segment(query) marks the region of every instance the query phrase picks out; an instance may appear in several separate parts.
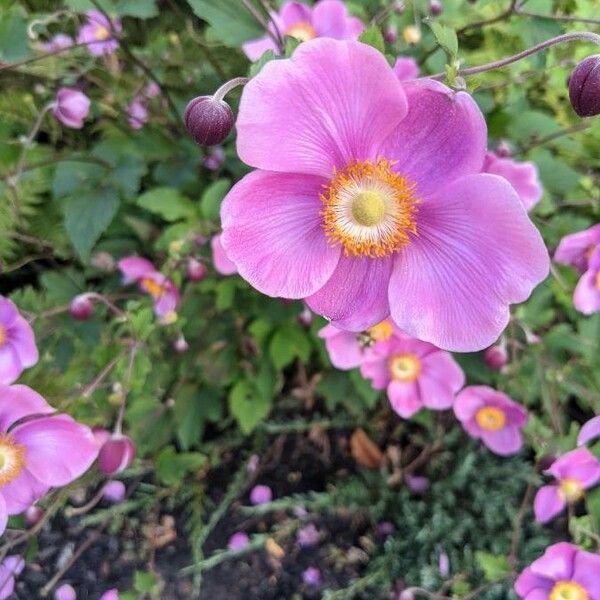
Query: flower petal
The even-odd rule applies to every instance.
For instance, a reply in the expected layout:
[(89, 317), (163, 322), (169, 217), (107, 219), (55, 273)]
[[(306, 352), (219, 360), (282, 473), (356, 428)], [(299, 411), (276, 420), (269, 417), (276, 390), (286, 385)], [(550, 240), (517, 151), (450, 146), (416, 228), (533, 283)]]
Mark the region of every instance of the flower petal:
[(314, 29), (319, 37), (327, 37), (340, 40), (347, 38), (347, 23), (348, 15), (346, 5), (340, 0), (320, 0), (313, 9), (312, 22)]
[(11, 343), (5, 343), (0, 349), (0, 384), (11, 384), (19, 377), (23, 370), (23, 369), (16, 350)]
[(344, 370), (351, 369), (359, 366), (363, 359), (363, 353), (355, 333), (340, 330), (329, 323), (319, 331), (319, 337), (325, 340), (325, 344), (331, 361), (336, 368)]
[(403, 56), (397, 58), (393, 67), (394, 72), (400, 81), (406, 81), (414, 79), (419, 75), (420, 70), (418, 64), (414, 58), (410, 57), (401, 57)]
[(422, 401), (425, 407), (435, 410), (444, 410), (452, 407), (456, 393), (463, 387), (465, 380), (464, 372), (449, 354), (441, 350), (430, 354), (422, 360), (423, 370), (418, 380), (418, 384)]
[(4, 534), (8, 521), (8, 514), (6, 508), (6, 504), (1, 492), (0, 493), (0, 535)]
[(481, 392), (484, 386), (468, 386), (461, 391), (457, 396), (454, 403), (454, 411), (455, 415), (459, 421), (464, 422), (468, 421), (474, 417), (476, 413), (485, 403), (484, 399)]
[(18, 384), (9, 386), (4, 385), (0, 385), (0, 431), (5, 432), (15, 423), (20, 419), (33, 415), (50, 414), (55, 411), (46, 401), (43, 397), (32, 389), (24, 385)]
[(524, 597), (534, 590), (545, 590), (547, 595), (555, 583), (545, 577), (533, 573), (529, 567), (520, 574), (515, 583), (515, 590), (519, 596)]
[(506, 426), (496, 431), (489, 431), (483, 430), (481, 436), (483, 443), (493, 452), (501, 456), (507, 456), (515, 454), (520, 450), (523, 444), (521, 431), (516, 427), (512, 426)]
[(489, 347), (497, 338), (509, 320), (509, 304), (526, 300), (535, 286), (546, 277), (549, 267), (549, 258), (541, 236), (529, 219), (515, 192), (505, 180), (494, 175), (478, 174), (460, 179), (447, 186), (438, 194), (421, 205), (417, 218), (417, 235), (398, 253), (390, 282), (389, 297), (392, 317), (398, 326), (410, 335), (430, 342), (443, 349), (455, 351), (474, 351)]
[(536, 520), (541, 523), (546, 523), (563, 510), (566, 506), (566, 502), (559, 494), (558, 486), (554, 485), (547, 485), (540, 488), (537, 493), (534, 500), (534, 511)]
[(129, 256), (118, 261), (117, 265), (124, 277), (123, 282), (126, 284), (136, 282), (140, 279), (148, 275), (156, 272), (156, 269), (152, 263), (146, 259), (135, 256)]
[(231, 275), (237, 273), (237, 269), (235, 265), (227, 256), (221, 242), (221, 234), (212, 236), (211, 240), (212, 258), (214, 267), (217, 272), (222, 275)]
[(600, 223), (588, 229), (568, 235), (562, 238), (554, 254), (554, 260), (562, 264), (575, 266), (582, 273), (587, 270), (589, 250), (600, 243)]
[(600, 414), (585, 423), (581, 429), (578, 436), (577, 441), (578, 446), (581, 446), (598, 437), (600, 437)]
[(242, 45), (242, 49), (250, 61), (255, 62), (267, 51), (271, 50), (276, 54), (278, 54), (278, 49), (273, 39), (269, 36), (265, 36), (265, 37), (247, 42)]
[(579, 549), (576, 545), (564, 542), (559, 542), (547, 548), (544, 554), (529, 566), (533, 573), (547, 578), (553, 581), (566, 580), (571, 579), (574, 568), (574, 558)]
[(298, 23), (305, 22), (311, 23), (311, 8), (305, 4), (295, 1), (288, 1), (283, 4), (280, 13), (281, 27), (286, 30)]
[(37, 500), (45, 495), (49, 491), (49, 486), (44, 484), (39, 481), (25, 469), (20, 474), (16, 479), (7, 484), (2, 487), (1, 493), (5, 500), (7, 513), (11, 515), (18, 514), (26, 510)]
[(411, 417), (423, 408), (423, 403), (420, 395), (418, 386), (416, 382), (408, 383), (392, 380), (387, 389), (387, 394), (393, 409), (400, 417), (407, 418)]
[(0, 324), (7, 330), (17, 318), (19, 315), (18, 309), (14, 303), (7, 298), (0, 296)]
[(34, 333), (30, 325), (23, 317), (19, 315), (12, 324), (8, 332), (8, 336), (23, 368), (27, 368), (37, 364), (39, 357), (38, 350), (36, 345)]
[(406, 114), (406, 101), (402, 87), (383, 56), (373, 48), (357, 42), (339, 41), (327, 38), (319, 38), (300, 45), (290, 59), (271, 61), (245, 87), (241, 99), (237, 124), (237, 148), (240, 158), (249, 165), (265, 170), (331, 176), (334, 167), (342, 168), (354, 160), (377, 158), (377, 148)]
[(576, 285), (573, 298), (575, 308), (584, 314), (589, 315), (594, 313), (600, 311), (600, 291), (596, 284), (598, 271), (590, 269), (583, 274)]
[(600, 554), (593, 553), (585, 551), (579, 551), (575, 554), (573, 580), (582, 585), (588, 593), (590, 600), (600, 600)]

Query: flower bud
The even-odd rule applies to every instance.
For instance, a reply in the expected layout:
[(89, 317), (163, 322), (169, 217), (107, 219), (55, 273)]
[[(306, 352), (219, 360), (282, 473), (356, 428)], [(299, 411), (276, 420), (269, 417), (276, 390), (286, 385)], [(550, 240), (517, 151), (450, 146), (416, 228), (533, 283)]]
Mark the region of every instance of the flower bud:
[(298, 529), (296, 536), (296, 540), (298, 544), (301, 548), (309, 548), (315, 546), (319, 543), (320, 538), (320, 534), (314, 524), (309, 524)]
[(190, 101), (186, 108), (184, 118), (186, 127), (188, 131), (197, 144), (207, 146), (219, 144), (226, 139), (233, 127), (234, 121), (233, 113), (229, 105), (224, 100), (216, 100), (211, 96), (200, 96)]
[(189, 345), (186, 340), (182, 333), (180, 334), (173, 344), (173, 347), (175, 351), (179, 354), (181, 354), (185, 353), (189, 349)]
[(430, 0), (429, 5), (429, 11), (432, 16), (436, 16), (440, 15), (443, 11), (443, 5), (441, 1), (439, 0)]
[(508, 354), (503, 344), (498, 345), (487, 348), (484, 352), (484, 359), (488, 367), (492, 369), (500, 371), (508, 362)]
[(126, 488), (124, 483), (120, 481), (114, 480), (109, 482), (103, 487), (102, 497), (106, 500), (112, 503), (119, 503), (123, 501), (125, 497), (126, 493)]
[(230, 538), (228, 542), (227, 546), (229, 550), (234, 551), (240, 550), (246, 546), (250, 541), (250, 540), (247, 534), (243, 532), (235, 532)]
[(203, 162), (204, 166), (209, 170), (216, 171), (220, 168), (224, 161), (226, 156), (224, 150), (222, 146), (217, 146), (212, 149), (205, 158)]
[(90, 106), (90, 99), (82, 92), (76, 89), (63, 87), (58, 90), (52, 111), (57, 120), (67, 127), (81, 129), (89, 112)]
[(590, 117), (600, 114), (600, 54), (589, 56), (578, 64), (573, 71), (569, 79), (569, 95), (572, 107), (577, 114), (581, 117)]
[(205, 278), (208, 273), (207, 267), (200, 261), (194, 258), (190, 258), (188, 261), (186, 273), (189, 280), (195, 282), (201, 281)]
[(500, 158), (508, 158), (512, 155), (512, 151), (510, 146), (507, 142), (503, 140), (497, 145), (495, 152), (496, 156)]
[(127, 436), (120, 434), (113, 434), (110, 439), (106, 441), (100, 450), (98, 457), (98, 465), (101, 471), (107, 475), (114, 475), (123, 471), (130, 466), (134, 459), (136, 450), (133, 441)]
[(94, 307), (92, 300), (89, 294), (84, 293), (74, 297), (70, 305), (69, 312), (74, 319), (84, 321), (89, 319), (93, 315)]
[(107, 591), (101, 596), (99, 600), (119, 600), (119, 596), (118, 591), (117, 589), (112, 589)]
[(102, 251), (95, 254), (91, 257), (90, 263), (95, 267), (103, 271), (107, 272), (111, 272), (115, 270), (116, 264), (114, 258), (107, 252), (102, 252)]
[(302, 578), (305, 584), (311, 586), (319, 586), (321, 582), (321, 574), (319, 569), (315, 567), (308, 567), (302, 574)]
[(76, 600), (76, 593), (75, 589), (71, 586), (67, 584), (64, 584), (57, 588), (54, 595), (54, 600)]
[(393, 44), (398, 40), (398, 31), (396, 26), (392, 24), (385, 28), (383, 35), (386, 42)]
[(258, 505), (267, 503), (271, 501), (273, 496), (271, 488), (267, 486), (263, 485), (257, 485), (251, 490), (250, 495), (250, 502), (254, 505)]
[(27, 508), (24, 514), (25, 520), (28, 526), (33, 526), (37, 524), (44, 516), (44, 511), (40, 508), (34, 505)]

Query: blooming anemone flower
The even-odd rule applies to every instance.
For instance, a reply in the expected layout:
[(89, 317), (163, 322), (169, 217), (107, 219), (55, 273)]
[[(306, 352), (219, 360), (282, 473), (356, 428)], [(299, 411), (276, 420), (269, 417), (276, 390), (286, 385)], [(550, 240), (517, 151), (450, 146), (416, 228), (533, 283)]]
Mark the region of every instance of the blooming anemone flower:
[(522, 598), (526, 600), (600, 600), (600, 554), (583, 551), (573, 544), (562, 542), (548, 547), (543, 555), (535, 561), (522, 572), (515, 582), (515, 591)]
[(584, 445), (593, 440), (600, 437), (600, 414), (590, 420), (584, 424), (579, 433), (577, 440), (577, 445), (580, 446)]
[(127, 107), (128, 121), (129, 125), (134, 129), (141, 129), (148, 120), (148, 112), (144, 98), (138, 96), (132, 100)]
[(544, 486), (539, 489), (534, 500), (534, 511), (537, 522), (546, 523), (566, 508), (567, 504), (573, 504), (582, 499), (586, 490), (594, 486), (600, 482), (600, 461), (586, 448), (582, 447), (567, 453), (557, 459), (545, 473), (552, 476), (556, 479), (556, 483)]
[(55, 101), (53, 104), (52, 111), (57, 120), (67, 127), (78, 129), (83, 127), (85, 119), (89, 113), (91, 103), (89, 98), (82, 92), (76, 89), (63, 87), (58, 90)]
[(46, 52), (55, 52), (71, 47), (73, 44), (73, 39), (69, 36), (65, 34), (59, 33), (46, 42), (42, 42), (39, 47)]
[(171, 321), (176, 314), (175, 310), (179, 302), (179, 292), (175, 284), (169, 279), (157, 270), (151, 262), (145, 259), (134, 256), (129, 256), (118, 261), (117, 265), (124, 277), (124, 284), (137, 283), (140, 289), (150, 295), (154, 302), (154, 312), (163, 322), (167, 323)]
[(455, 395), (463, 386), (465, 381), (464, 373), (448, 352), (442, 351), (431, 344), (404, 336), (393, 336), (387, 343), (376, 346), (365, 357), (360, 368), (362, 375), (370, 379), (375, 389), (387, 389), (387, 394), (394, 411), (403, 418), (409, 418), (423, 408), (429, 408), (435, 410), (444, 410), (452, 407)]
[(211, 243), (213, 266), (218, 273), (222, 275), (231, 275), (237, 273), (237, 267), (227, 256), (221, 242), (221, 234), (212, 236)]
[(483, 172), (497, 175), (503, 177), (510, 183), (517, 193), (525, 209), (529, 211), (540, 201), (543, 195), (543, 188), (539, 179), (537, 167), (533, 162), (519, 162), (506, 157), (502, 157), (492, 152), (488, 152), (486, 155), (483, 168)]
[(363, 362), (366, 350), (380, 344), (389, 341), (394, 333), (400, 333), (390, 319), (386, 319), (362, 333), (355, 333), (342, 330), (330, 324), (322, 328), (319, 332), (319, 337), (325, 340), (325, 345), (332, 363), (336, 368), (344, 370), (352, 369), (359, 366)]
[(38, 394), (27, 386), (19, 385), (8, 386), (0, 385), (0, 533), (4, 532), (8, 517), (25, 511), (51, 488), (67, 485), (84, 473), (97, 457), (97, 446), (90, 428), (76, 422), (65, 414), (53, 415), (54, 409)]
[(600, 311), (600, 247), (598, 245), (589, 260), (588, 270), (582, 275), (575, 289), (573, 298), (575, 308), (581, 312), (587, 315)]
[(417, 78), (420, 72), (418, 64), (414, 58), (408, 57), (398, 57), (395, 62), (393, 69), (396, 75), (400, 81), (408, 81)]
[(522, 438), (521, 429), (526, 425), (528, 418), (527, 412), (525, 408), (504, 394), (486, 386), (468, 386), (457, 395), (454, 405), (455, 415), (469, 435), (476, 439), (481, 439), (485, 446), (498, 455), (505, 456), (517, 453), (522, 446)]
[(291, 59), (271, 61), (244, 87), (237, 124), (237, 150), (242, 160), (257, 169), (234, 186), (222, 203), (223, 247), (244, 278), (265, 295), (305, 299), (308, 306), (340, 328), (358, 332), (369, 328), (390, 315), (400, 329), (412, 336), (454, 351), (473, 351), (492, 345), (508, 322), (510, 303), (524, 301), (548, 272), (549, 260), (542, 240), (511, 186), (501, 177), (481, 173), (487, 136), (484, 118), (471, 96), (428, 79), (401, 83), (383, 56), (370, 46), (357, 42), (319, 39), (300, 45)]
[(25, 369), (36, 364), (39, 357), (32, 328), (20, 314), (15, 304), (7, 298), (0, 296), (0, 384), (9, 384), (15, 381)]
[(554, 260), (559, 263), (576, 267), (583, 274), (588, 268), (589, 261), (596, 248), (600, 243), (600, 224), (596, 224), (588, 229), (572, 234), (566, 236), (562, 238), (554, 255)]
[[(358, 18), (350, 16), (343, 1), (339, 0), (321, 0), (312, 7), (297, 1), (288, 1), (284, 3), (279, 13), (271, 13), (272, 24), (270, 28), (274, 35), (278, 30), (282, 35), (291, 37), (304, 42), (320, 37), (354, 40), (358, 39), (364, 28), (363, 24)], [(266, 50), (271, 50), (276, 54), (280, 53), (271, 35), (245, 43), (242, 47), (245, 54), (252, 61), (257, 61)]]
[(0, 565), (0, 600), (5, 600), (13, 594), (15, 581), (15, 577), (21, 573), (25, 566), (25, 562), (23, 558), (17, 555), (9, 555), (4, 559)]
[(118, 48), (119, 44), (113, 35), (120, 34), (122, 29), (120, 19), (117, 18), (110, 20), (103, 14), (96, 10), (91, 10), (86, 13), (87, 19), (86, 24), (81, 27), (77, 39), (78, 44), (86, 44), (90, 54), (97, 56), (110, 54)]

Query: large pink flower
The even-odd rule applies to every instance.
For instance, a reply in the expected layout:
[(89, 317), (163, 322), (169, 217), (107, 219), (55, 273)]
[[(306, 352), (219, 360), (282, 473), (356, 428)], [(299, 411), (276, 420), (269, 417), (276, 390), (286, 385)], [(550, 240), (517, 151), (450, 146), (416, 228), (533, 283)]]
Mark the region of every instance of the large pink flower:
[(245, 87), (239, 108), (237, 150), (243, 161), (256, 168), (231, 190), (222, 204), (223, 246), (242, 276), (265, 295), (306, 299), (308, 306), (340, 328), (355, 331), (367, 329), (390, 315), (402, 331), (445, 349), (467, 352), (492, 345), (509, 320), (509, 304), (524, 301), (548, 272), (549, 262), (544, 244), (511, 186), (501, 177), (481, 173), (486, 147), (486, 128), (482, 113), (467, 92), (454, 92), (436, 81), (422, 80), (401, 83), (383, 56), (372, 48), (359, 42), (319, 39), (300, 45), (291, 59), (271, 61)]
[(451, 408), (456, 394), (463, 386), (465, 381), (464, 373), (448, 352), (440, 350), (431, 344), (410, 338), (404, 335), (394, 335), (386, 342), (378, 344), (364, 357), (360, 369), (363, 376), (370, 379), (375, 389), (387, 389), (387, 394), (394, 411), (403, 418), (409, 418), (423, 408), (442, 410)]
[(600, 223), (585, 230), (572, 234), (566, 236), (562, 238), (554, 255), (554, 260), (559, 263), (576, 267), (582, 273), (588, 269), (589, 260), (597, 247), (600, 243)]
[(525, 600), (600, 600), (600, 554), (587, 552), (570, 543), (561, 542), (553, 545), (546, 549), (545, 553), (522, 572), (515, 583), (515, 590), (518, 595)]
[(36, 364), (39, 357), (32, 328), (20, 314), (15, 304), (6, 298), (0, 295), (0, 384), (9, 384), (15, 381), (25, 369)]
[[(279, 13), (271, 13), (271, 32), (275, 34), (277, 29), (281, 35), (291, 37), (303, 42), (319, 37), (354, 40), (358, 39), (364, 28), (363, 24), (358, 18), (350, 16), (343, 1), (339, 0), (321, 0), (313, 7), (300, 2), (292, 1), (285, 2)], [(241, 47), (250, 60), (257, 61), (268, 49), (277, 54), (278, 50), (271, 36), (266, 36), (246, 43)]]
[(589, 259), (588, 269), (581, 277), (575, 289), (573, 298), (575, 308), (581, 312), (587, 315), (600, 311), (600, 247), (598, 245)]
[(480, 439), (492, 452), (502, 456), (512, 455), (518, 452), (522, 446), (522, 438), (521, 429), (526, 425), (528, 418), (527, 412), (525, 408), (504, 394), (486, 386), (469, 386), (459, 393), (454, 404), (455, 415), (469, 435), (476, 439)]
[(95, 460), (98, 450), (93, 434), (89, 428), (76, 422), (69, 416), (63, 414), (48, 416), (55, 411), (40, 395), (28, 387), (21, 385), (5, 386), (0, 384), (0, 534), (5, 530), (8, 516), (23, 512), (51, 488), (67, 485), (84, 473)]
[(565, 454), (555, 461), (545, 473), (554, 477), (557, 483), (543, 486), (539, 489), (534, 500), (534, 512), (537, 522), (545, 523), (564, 510), (567, 504), (572, 504), (583, 498), (585, 490), (597, 485), (600, 481), (600, 461), (586, 448), (582, 447)]

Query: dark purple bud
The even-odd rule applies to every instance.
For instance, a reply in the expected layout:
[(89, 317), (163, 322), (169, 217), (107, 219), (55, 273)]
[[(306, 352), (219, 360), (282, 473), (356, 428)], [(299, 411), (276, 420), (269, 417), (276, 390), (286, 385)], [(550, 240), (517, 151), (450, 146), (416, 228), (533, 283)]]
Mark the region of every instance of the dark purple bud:
[(504, 345), (500, 343), (499, 345), (488, 347), (484, 352), (484, 359), (488, 367), (492, 369), (500, 371), (507, 364), (508, 360), (508, 354)]
[(198, 260), (194, 258), (189, 258), (187, 266), (187, 276), (190, 281), (197, 282), (203, 280), (206, 276), (208, 272), (207, 267), (203, 263)]
[(229, 105), (223, 100), (218, 100), (210, 96), (200, 96), (190, 101), (186, 108), (184, 117), (186, 128), (198, 145), (209, 146), (219, 144), (226, 139), (233, 127), (234, 123), (234, 118), (233, 113)]
[(430, 0), (429, 5), (429, 11), (432, 16), (436, 16), (440, 15), (443, 11), (443, 5), (441, 1), (439, 0)]
[(581, 117), (590, 117), (600, 114), (600, 54), (590, 56), (579, 63), (572, 72), (569, 81), (569, 95), (572, 107), (577, 114)]
[(393, 45), (398, 39), (398, 30), (395, 25), (391, 25), (386, 27), (383, 33), (385, 41)]
[(25, 512), (25, 520), (28, 526), (32, 526), (37, 524), (44, 516), (44, 511), (40, 508), (32, 504)]
[(496, 155), (501, 158), (507, 158), (512, 155), (512, 151), (510, 146), (507, 142), (503, 140), (498, 145), (495, 151)]
[(129, 437), (121, 434), (114, 434), (110, 439), (106, 441), (100, 450), (98, 457), (98, 465), (101, 471), (107, 475), (113, 475), (121, 472), (131, 465), (135, 456), (136, 450), (134, 443)]
[(89, 319), (92, 315), (94, 310), (94, 306), (90, 295), (85, 293), (74, 297), (70, 305), (69, 312), (74, 319), (83, 321)]

